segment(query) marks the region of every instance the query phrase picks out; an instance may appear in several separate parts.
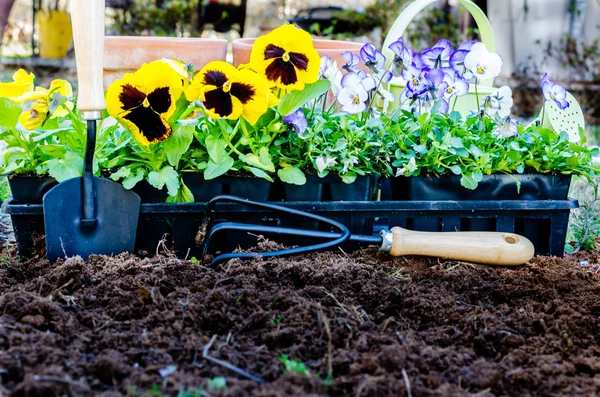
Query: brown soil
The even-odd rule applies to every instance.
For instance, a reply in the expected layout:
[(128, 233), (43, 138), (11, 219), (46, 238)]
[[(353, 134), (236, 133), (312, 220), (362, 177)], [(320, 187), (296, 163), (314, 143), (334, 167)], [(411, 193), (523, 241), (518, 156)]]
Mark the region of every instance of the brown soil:
[[(235, 259), (216, 271), (173, 258), (95, 257), (86, 262), (73, 258), (53, 265), (43, 261), (20, 263), (10, 259), (0, 262), (0, 396), (117, 396), (122, 395), (227, 396), (600, 396), (600, 294), (599, 251), (565, 258), (537, 258), (525, 266), (509, 269), (417, 258), (390, 258), (369, 248), (353, 254), (329, 253), (292, 258), (242, 262)], [(304, 362), (311, 375), (283, 371), (280, 355)], [(261, 384), (202, 356), (205, 347), (208, 355), (265, 380)], [(226, 388), (220, 388), (208, 379), (225, 376)], [(332, 379), (325, 379), (331, 365)]]

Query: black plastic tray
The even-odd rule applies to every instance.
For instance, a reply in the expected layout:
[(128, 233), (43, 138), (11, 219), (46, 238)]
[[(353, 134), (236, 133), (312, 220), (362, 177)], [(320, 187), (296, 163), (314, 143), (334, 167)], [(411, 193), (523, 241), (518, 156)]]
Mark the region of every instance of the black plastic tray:
[[(444, 175), (439, 177), (423, 176), (401, 177), (390, 178), (385, 182), (390, 184), (390, 190), (384, 191), (383, 199), (402, 200), (567, 200), (572, 175), (530, 174), (493, 174), (483, 176), (476, 189), (470, 190), (463, 187), (460, 183), (461, 175)], [(520, 190), (518, 190), (516, 181), (521, 182)]]
[[(524, 200), (491, 201), (474, 200), (470, 201), (404, 201), (294, 202), (285, 202), (288, 207), (319, 214), (342, 222), (347, 225), (363, 221), (377, 221), (370, 231), (375, 235), (380, 229), (398, 226), (421, 231), (491, 231), (512, 232), (523, 235), (533, 242), (539, 255), (563, 256), (570, 210), (578, 207), (577, 200), (542, 200), (538, 201)], [(173, 204), (142, 204), (140, 216), (140, 229), (151, 222), (168, 226), (164, 232), (170, 234), (172, 247), (179, 256), (198, 255), (201, 251), (194, 241), (204, 214), (205, 203)], [(29, 256), (38, 248), (33, 245), (44, 232), (43, 205), (14, 204), (9, 200), (3, 204), (3, 211), (11, 216), (20, 255)], [(289, 226), (294, 221), (287, 215), (223, 202), (217, 206), (211, 217), (211, 224), (224, 221), (229, 221), (276, 226)], [(138, 233), (136, 251), (145, 251), (151, 254), (155, 252), (159, 237), (140, 239), (145, 233)], [(218, 240), (221, 245), (215, 249), (231, 249), (239, 240), (240, 235), (231, 234)]]

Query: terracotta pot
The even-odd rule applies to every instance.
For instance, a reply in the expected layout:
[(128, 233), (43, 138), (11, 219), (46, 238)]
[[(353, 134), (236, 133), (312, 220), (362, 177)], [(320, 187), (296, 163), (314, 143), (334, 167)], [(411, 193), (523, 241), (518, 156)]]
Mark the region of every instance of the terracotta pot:
[[(349, 51), (359, 55), (360, 49), (364, 44), (362, 43), (334, 40), (329, 40), (315, 39), (313, 41), (315, 48), (320, 56), (328, 55), (332, 60), (337, 61), (338, 66), (340, 67), (345, 63), (344, 59), (341, 55), (342, 52)], [(232, 45), (233, 51), (233, 62), (235, 66), (249, 62), (252, 46), (256, 38), (244, 38), (234, 40)]]
[(104, 85), (105, 89), (114, 81), (120, 78), (127, 72), (133, 72), (145, 63), (151, 62), (162, 58), (179, 59), (187, 63), (192, 63), (198, 71), (209, 62), (218, 60), (225, 61), (227, 52), (228, 41), (223, 39), (187, 38), (150, 37), (128, 36), (106, 36), (105, 40), (104, 59)]

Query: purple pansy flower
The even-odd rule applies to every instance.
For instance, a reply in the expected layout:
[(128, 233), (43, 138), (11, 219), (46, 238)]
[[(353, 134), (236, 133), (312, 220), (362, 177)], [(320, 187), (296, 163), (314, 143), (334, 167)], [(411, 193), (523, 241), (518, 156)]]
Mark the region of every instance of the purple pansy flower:
[(440, 68), (449, 65), (450, 57), (452, 53), (453, 49), (451, 44), (447, 39), (442, 39), (432, 48), (426, 50), (422, 52), (421, 57), (425, 65), (431, 68)]
[(409, 66), (402, 71), (402, 76), (407, 83), (407, 88), (415, 95), (419, 95), (423, 93), (427, 90), (427, 79), (425, 75), (427, 70), (418, 69), (414, 66)]
[(552, 82), (548, 77), (547, 72), (543, 77), (540, 84), (546, 101), (553, 101), (559, 109), (563, 110), (569, 107), (570, 105), (566, 98), (567, 91), (562, 85)]
[(400, 38), (395, 42), (390, 45), (389, 48), (394, 54), (394, 58), (393, 63), (397, 70), (400, 70), (405, 67), (412, 65), (413, 61), (413, 52), (410, 48), (406, 47), (402, 39)]
[(507, 116), (503, 121), (503, 122), (496, 126), (492, 133), (492, 134), (503, 137), (510, 137), (518, 135), (518, 128), (519, 122), (511, 117)]
[(472, 73), (465, 68), (464, 64), (464, 60), (467, 55), (470, 51), (476, 41), (467, 41), (459, 46), (456, 51), (453, 52), (450, 57), (450, 66), (461, 76), (467, 80), (470, 80), (472, 77)]
[(346, 51), (341, 53), (342, 56), (346, 62), (346, 64), (342, 66), (342, 70), (343, 69), (349, 72), (353, 72), (357, 70), (360, 62), (360, 57), (357, 55), (349, 51)]
[(283, 118), (283, 122), (287, 123), (296, 130), (297, 133), (301, 135), (305, 133), (308, 126), (303, 109), (298, 109), (298, 110), (288, 115)]
[(366, 108), (366, 104), (369, 95), (362, 82), (363, 80), (359, 74), (351, 72), (343, 76), (341, 83), (342, 87), (337, 96), (338, 101), (342, 106), (341, 111), (353, 114), (363, 112)]
[(444, 81), (445, 73), (440, 69), (431, 69), (424, 74), (427, 80), (427, 90), (431, 96), (435, 100), (441, 98), (443, 98), (443, 94), (447, 87), (447, 83)]
[(450, 73), (445, 71), (444, 81), (446, 84), (443, 95), (447, 100), (454, 96), (458, 97), (463, 96), (467, 94), (469, 89), (469, 83), (465, 80), (460, 77), (453, 69)]
[(503, 60), (498, 54), (489, 52), (484, 44), (480, 42), (476, 42), (472, 47), (468, 54), (465, 56), (464, 63), (465, 68), (471, 72), (479, 82), (486, 81), (496, 77), (499, 75), (503, 64)]
[(385, 68), (385, 56), (372, 45), (368, 43), (361, 48), (360, 53), (361, 58), (368, 68), (372, 70), (376, 74), (381, 73)]

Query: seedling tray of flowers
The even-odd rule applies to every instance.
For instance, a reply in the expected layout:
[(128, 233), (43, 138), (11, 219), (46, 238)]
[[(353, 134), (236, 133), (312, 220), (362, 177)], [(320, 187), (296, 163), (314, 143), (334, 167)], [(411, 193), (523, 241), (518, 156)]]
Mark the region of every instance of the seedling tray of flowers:
[[(377, 201), (287, 202), (282, 204), (288, 207), (319, 214), (339, 221), (350, 227), (353, 233), (366, 234), (377, 234), (379, 230), (398, 226), (421, 231), (497, 231), (518, 233), (530, 239), (534, 244), (538, 255), (563, 255), (570, 210), (579, 207), (576, 200), (487, 200), (458, 201), (444, 200), (440, 201)], [(204, 217), (205, 203), (166, 204), (160, 203), (142, 204), (136, 244), (136, 253), (145, 252), (153, 254), (166, 233), (165, 245), (181, 256), (200, 254), (201, 249), (196, 245), (195, 238)], [(21, 255), (27, 258), (43, 248), (43, 206), (39, 204), (16, 204), (10, 200), (3, 204), (3, 211), (12, 218), (17, 246)], [(274, 226), (318, 228), (316, 224), (296, 219), (288, 215), (232, 204), (223, 203), (217, 206), (209, 227), (219, 222), (231, 221)], [(240, 246), (255, 244), (258, 237), (231, 233), (222, 238), (217, 249), (230, 250)], [(311, 241), (294, 239), (290, 240), (278, 240), (286, 244), (293, 245), (309, 243)], [(346, 246), (350, 250), (356, 247)]]

